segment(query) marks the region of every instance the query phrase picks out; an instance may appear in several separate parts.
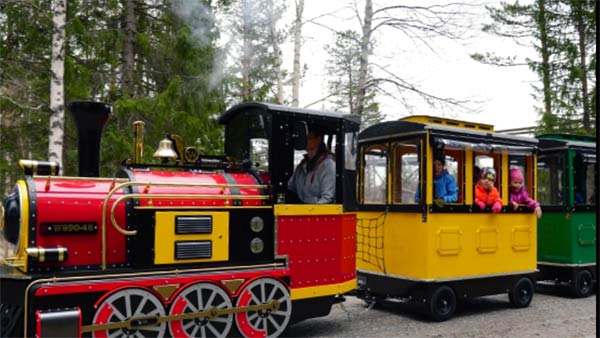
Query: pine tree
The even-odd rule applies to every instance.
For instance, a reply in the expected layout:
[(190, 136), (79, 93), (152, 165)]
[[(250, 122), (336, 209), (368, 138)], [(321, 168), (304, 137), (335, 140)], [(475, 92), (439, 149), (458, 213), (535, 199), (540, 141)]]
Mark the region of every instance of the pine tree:
[(282, 95), (278, 93), (278, 83), (284, 82), (286, 74), (282, 68), (282, 56), (279, 46), (286, 37), (285, 31), (279, 27), (279, 21), (285, 7), (282, 1), (276, 0), (241, 0), (227, 7), (223, 15), (223, 28), (227, 33), (230, 39), (228, 44), (229, 54), (228, 76), (233, 80), (227, 89), (230, 102), (251, 101), (263, 101), (278, 102)]
[[(504, 3), (499, 8), (491, 7), (487, 8), (494, 22), (484, 27), (484, 31), (511, 38), (522, 44), (532, 43), (539, 55), (539, 59), (526, 61), (530, 68), (537, 73), (542, 84), (541, 88), (534, 86), (536, 93), (533, 97), (543, 102), (543, 107), (539, 112), (541, 117), (538, 133), (561, 132), (592, 134), (595, 117), (595, 106), (592, 99), (595, 95), (596, 85), (594, 76), (596, 53), (595, 55), (596, 25), (594, 19), (596, 1), (586, 0), (537, 0), (528, 5)], [(488, 54), (474, 54), (473, 58), (479, 61), (499, 66), (507, 66), (518, 65), (522, 62), (515, 57), (500, 57)]]
[[(329, 92), (333, 100), (335, 110), (343, 111), (347, 111), (352, 114), (358, 114), (362, 116), (361, 126), (366, 127), (382, 120), (381, 114), (379, 111), (379, 106), (376, 101), (376, 94), (373, 87), (367, 86), (363, 86), (362, 108), (359, 108), (358, 98), (359, 96), (359, 78), (361, 58), (360, 36), (355, 31), (347, 30), (347, 31), (336, 34), (334, 43), (325, 47), (330, 57), (327, 61), (327, 69), (332, 78), (329, 82)], [(368, 83), (372, 79), (370, 69), (368, 69), (364, 81)]]

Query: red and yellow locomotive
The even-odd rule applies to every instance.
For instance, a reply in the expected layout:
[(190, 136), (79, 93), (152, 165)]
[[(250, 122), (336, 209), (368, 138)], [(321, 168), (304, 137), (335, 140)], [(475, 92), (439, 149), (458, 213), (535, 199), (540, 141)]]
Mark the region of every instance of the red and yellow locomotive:
[[(203, 156), (176, 135), (168, 135), (154, 155), (162, 160), (160, 164), (141, 164), (143, 123), (135, 123), (135, 154), (113, 178), (98, 178), (100, 132), (112, 108), (99, 102), (76, 102), (69, 105), (79, 130), (79, 177), (56, 176), (59, 164), (21, 160), (25, 178), (18, 181), (12, 194), (5, 198), (0, 219), (5, 240), (11, 244), (12, 253), (3, 258), (0, 269), (1, 335), (49, 337), (74, 336), (109, 337), (222, 337), (232, 335), (277, 337), (289, 324), (308, 318), (327, 315), (340, 295), (355, 288), (356, 215), (354, 211), (356, 175), (356, 135), (360, 124), (352, 116), (258, 103), (240, 104), (223, 113), (218, 121), (225, 126), (225, 157)], [(291, 204), (287, 183), (297, 163), (298, 152), (306, 141), (307, 126), (317, 124), (324, 129), (328, 145), (336, 156), (336, 204)]]

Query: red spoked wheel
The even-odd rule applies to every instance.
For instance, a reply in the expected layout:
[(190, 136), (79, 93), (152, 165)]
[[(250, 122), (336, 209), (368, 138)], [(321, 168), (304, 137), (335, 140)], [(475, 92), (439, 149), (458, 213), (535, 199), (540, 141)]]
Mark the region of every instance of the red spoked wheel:
[[(175, 315), (208, 311), (215, 309), (219, 310), (232, 308), (232, 302), (227, 292), (218, 286), (210, 283), (197, 283), (185, 288), (174, 300), (170, 310), (170, 315)], [(205, 337), (227, 337), (233, 323), (233, 314), (228, 314), (215, 317), (211, 316), (171, 321), (169, 326), (172, 337), (184, 337), (188, 338)]]
[(236, 306), (240, 307), (256, 305), (268, 304), (275, 300), (278, 304), (277, 309), (266, 309), (255, 311), (241, 312), (236, 315), (236, 325), (240, 333), (247, 337), (277, 337), (284, 331), (288, 324), (291, 316), (291, 303), (289, 291), (283, 283), (273, 278), (261, 278), (251, 282), (241, 291), (237, 300)]
[[(165, 315), (165, 310), (159, 298), (149, 291), (142, 289), (134, 288), (118, 290), (104, 300), (97, 309), (93, 321), (94, 325), (98, 325), (112, 323), (124, 322), (132, 318), (146, 318), (154, 317), (158, 318)], [(141, 326), (138, 328), (130, 328), (126, 327), (94, 331), (92, 337), (99, 338), (122, 338), (126, 337), (147, 338), (163, 338), (166, 331), (166, 323), (163, 322), (153, 326)]]

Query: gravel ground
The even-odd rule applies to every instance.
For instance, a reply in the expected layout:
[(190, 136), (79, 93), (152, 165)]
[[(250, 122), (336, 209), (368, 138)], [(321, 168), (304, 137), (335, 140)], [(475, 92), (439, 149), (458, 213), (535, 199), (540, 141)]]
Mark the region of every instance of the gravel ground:
[(536, 293), (530, 307), (522, 309), (514, 309), (510, 307), (507, 294), (473, 299), (460, 304), (453, 318), (441, 323), (431, 321), (422, 315), (402, 304), (385, 304), (368, 310), (363, 301), (351, 296), (341, 305), (334, 305), (329, 316), (307, 320), (289, 327), (284, 335), (288, 337), (420, 337), (439, 338), (443, 337), (464, 338), (489, 337), (550, 337), (554, 338), (567, 337), (596, 337), (596, 294), (584, 299), (571, 298), (562, 290), (544, 290)]

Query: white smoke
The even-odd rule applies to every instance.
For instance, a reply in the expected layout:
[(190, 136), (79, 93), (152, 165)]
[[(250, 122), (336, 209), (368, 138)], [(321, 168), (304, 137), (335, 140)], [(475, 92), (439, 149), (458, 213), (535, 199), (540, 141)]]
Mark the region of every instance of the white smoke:
[(189, 27), (192, 38), (201, 46), (210, 47), (214, 48), (214, 52), (212, 73), (208, 75), (208, 81), (209, 91), (221, 85), (224, 77), (225, 68), (225, 64), (223, 60), (223, 50), (214, 44), (213, 38), (219, 37), (218, 28), (218, 23), (212, 8), (204, 3), (202, 0), (175, 0), (173, 6), (173, 13), (185, 24)]

